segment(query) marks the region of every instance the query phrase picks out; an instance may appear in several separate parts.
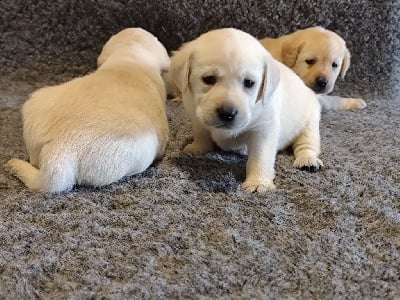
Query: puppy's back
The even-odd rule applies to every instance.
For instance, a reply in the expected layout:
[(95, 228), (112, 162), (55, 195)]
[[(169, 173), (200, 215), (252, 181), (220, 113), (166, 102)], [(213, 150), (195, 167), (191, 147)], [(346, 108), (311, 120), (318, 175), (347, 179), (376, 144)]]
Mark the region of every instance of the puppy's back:
[[(92, 74), (78, 78), (57, 86), (40, 89), (33, 94), (23, 107), (24, 135), (32, 166), (13, 161), (9, 167), (17, 172), (18, 168), (35, 175), (37, 179), (31, 181), (41, 184), (31, 184), (32, 188), (42, 191), (58, 192), (70, 189), (74, 183), (97, 186), (107, 185), (125, 176), (144, 171), (155, 159), (163, 154), (168, 138), (168, 126), (165, 109), (165, 90), (161, 76), (151, 68), (139, 65), (133, 68), (120, 68), (99, 70)], [(40, 169), (38, 173), (35, 167)]]

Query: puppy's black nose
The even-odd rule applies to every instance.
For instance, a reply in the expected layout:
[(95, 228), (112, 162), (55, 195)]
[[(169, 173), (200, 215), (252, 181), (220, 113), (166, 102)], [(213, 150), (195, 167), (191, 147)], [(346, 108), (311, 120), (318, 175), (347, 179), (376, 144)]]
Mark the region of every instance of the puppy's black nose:
[(327, 86), (328, 82), (328, 80), (324, 77), (320, 77), (316, 79), (316, 84), (318, 88), (323, 89)]
[(232, 122), (235, 118), (236, 114), (237, 116), (238, 111), (235, 107), (229, 106), (224, 106), (217, 108), (217, 113), (220, 120), (226, 122)]

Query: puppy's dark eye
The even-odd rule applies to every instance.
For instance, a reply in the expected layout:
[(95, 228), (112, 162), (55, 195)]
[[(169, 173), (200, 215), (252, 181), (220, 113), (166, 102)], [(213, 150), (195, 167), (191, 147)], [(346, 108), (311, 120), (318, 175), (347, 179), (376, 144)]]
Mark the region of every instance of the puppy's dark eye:
[(253, 80), (245, 78), (243, 82), (244, 87), (247, 88), (252, 88), (255, 83)]
[(316, 60), (314, 59), (308, 59), (304, 61), (309, 65), (311, 65), (315, 64)]
[(332, 64), (332, 68), (337, 68), (338, 67), (337, 63), (333, 62)]
[(217, 79), (215, 76), (205, 76), (201, 78), (203, 79), (202, 80), (204, 84), (209, 85), (214, 85), (216, 83)]

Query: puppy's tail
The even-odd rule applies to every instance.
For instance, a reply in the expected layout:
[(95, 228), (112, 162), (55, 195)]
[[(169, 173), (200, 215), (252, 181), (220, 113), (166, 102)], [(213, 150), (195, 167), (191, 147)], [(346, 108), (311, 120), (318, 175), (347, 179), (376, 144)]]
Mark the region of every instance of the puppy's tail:
[(41, 187), (40, 173), (38, 169), (33, 166), (29, 163), (18, 159), (11, 159), (6, 163), (5, 167), (14, 175), (19, 179), (30, 189), (34, 191), (40, 191)]
[(40, 192), (58, 193), (64, 191), (70, 190), (73, 186), (75, 182), (75, 172), (73, 166), (67, 161), (69, 160), (62, 159), (58, 156), (45, 162), (42, 165), (40, 170), (36, 168), (31, 164), (25, 161), (17, 159), (12, 159), (7, 162), (5, 166), (8, 170), (25, 184), (30, 190)]

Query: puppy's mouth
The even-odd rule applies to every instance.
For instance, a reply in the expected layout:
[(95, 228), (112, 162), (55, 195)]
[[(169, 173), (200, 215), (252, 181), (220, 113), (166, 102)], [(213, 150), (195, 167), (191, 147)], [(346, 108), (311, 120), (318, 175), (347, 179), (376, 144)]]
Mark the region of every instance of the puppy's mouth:
[(203, 124), (210, 128), (213, 128), (221, 130), (232, 130), (241, 128), (244, 125), (240, 123), (240, 125), (237, 121), (229, 122), (225, 122), (218, 120), (214, 120), (212, 121), (203, 119)]
[(328, 92), (327, 88), (325, 88), (317, 86), (312, 86), (311, 89), (317, 94), (324, 94), (328, 93)]
[(219, 124), (212, 126), (218, 129), (223, 129), (228, 130), (233, 129), (237, 126), (233, 126), (235, 125), (231, 123), (222, 123), (224, 124)]
[(228, 131), (233, 130), (233, 131), (242, 130), (247, 127), (248, 123), (247, 121), (243, 120), (236, 120), (232, 122), (226, 122), (216, 121), (215, 123), (211, 124), (210, 123), (206, 124), (207, 126), (220, 130)]

